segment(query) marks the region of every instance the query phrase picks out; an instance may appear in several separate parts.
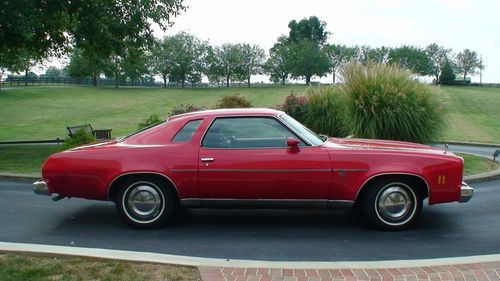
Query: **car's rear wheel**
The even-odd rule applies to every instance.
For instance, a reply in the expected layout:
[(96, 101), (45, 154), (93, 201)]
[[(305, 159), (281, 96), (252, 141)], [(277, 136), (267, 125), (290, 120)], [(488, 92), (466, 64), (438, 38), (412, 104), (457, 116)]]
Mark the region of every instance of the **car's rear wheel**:
[(418, 187), (415, 183), (409, 180), (395, 179), (386, 179), (375, 182), (371, 185), (364, 198), (363, 210), (364, 216), (369, 223), (379, 228), (387, 230), (401, 230), (406, 229), (412, 225), (418, 218), (422, 210), (423, 200)]
[(163, 182), (153, 178), (139, 178), (128, 180), (123, 182), (120, 189), (117, 194), (115, 201), (118, 211), (127, 223), (137, 228), (152, 228), (164, 226), (172, 216), (175, 208), (175, 197), (171, 189)]

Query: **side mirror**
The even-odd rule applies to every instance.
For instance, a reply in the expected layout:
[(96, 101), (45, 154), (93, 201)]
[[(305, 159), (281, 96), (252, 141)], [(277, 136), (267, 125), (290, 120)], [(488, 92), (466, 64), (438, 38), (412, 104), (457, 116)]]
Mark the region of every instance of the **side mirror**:
[(299, 146), (300, 141), (292, 137), (288, 137), (287, 140), (287, 145), (289, 148), (291, 152), (299, 152), (300, 150), (298, 144)]

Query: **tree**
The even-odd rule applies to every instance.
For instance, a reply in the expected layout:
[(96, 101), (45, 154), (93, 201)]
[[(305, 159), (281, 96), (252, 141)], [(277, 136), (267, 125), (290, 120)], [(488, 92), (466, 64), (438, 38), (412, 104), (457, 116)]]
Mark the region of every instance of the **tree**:
[(328, 62), (328, 58), (323, 49), (329, 34), (326, 30), (326, 23), (319, 20), (315, 15), (300, 21), (293, 20), (289, 22), (288, 26), (290, 30), (288, 37), (285, 41), (288, 49), (287, 61), (286, 63), (287, 71), (293, 78), (304, 78), (308, 86), (313, 75), (322, 76), (328, 72), (329, 67)]
[(310, 40), (315, 42), (320, 45), (324, 45), (328, 38), (329, 33), (325, 30), (326, 28), (326, 24), (324, 21), (320, 21), (316, 16), (310, 16), (312, 17), (302, 19), (298, 22), (295, 20), (290, 21), (288, 25), (290, 30), (288, 40), (293, 43), (298, 43), (304, 40)]
[(365, 65), (369, 62), (376, 62), (382, 64), (388, 63), (389, 57), (390, 48), (384, 46), (375, 48), (373, 48), (369, 46), (364, 45), (359, 47), (357, 46), (356, 45), (358, 61)]
[(47, 78), (59, 78), (63, 76), (63, 74), (62, 70), (54, 66), (50, 66), (45, 72), (45, 75), (43, 75)]
[(472, 75), (476, 73), (477, 69), (482, 68), (482, 64), (479, 57), (476, 52), (472, 51), (468, 49), (465, 49), (465, 50), (457, 54), (455, 58), (455, 64), (457, 68), (459, 74), (463, 74), (463, 79), (465, 82), (466, 78), (467, 74), (468, 74)]
[(278, 42), (269, 50), (269, 57), (263, 67), (265, 72), (270, 75), (271, 81), (278, 84), (281, 80), (281, 84), (284, 85), (289, 75), (289, 65), (288, 67), (289, 59), (288, 57), (289, 53), (289, 47), (286, 43), (286, 37), (282, 36), (283, 37), (278, 38)]
[(69, 46), (75, 46), (102, 59), (107, 59), (113, 54), (121, 55), (130, 43), (143, 46), (152, 42), (153, 36), (152, 23), (165, 30), (171, 22), (171, 17), (175, 16), (185, 9), (182, 0), (137, 0), (132, 2), (125, 0), (88, 0), (84, 1), (72, 0), (65, 1), (51, 0), (42, 1), (22, 0), (16, 1), (3, 1), (0, 7), (0, 57), (0, 68), (5, 69), (12, 69), (19, 65), (19, 52), (25, 52), (33, 60), (38, 61), (50, 55), (60, 55), (68, 50)]
[(194, 36), (185, 32), (180, 32), (173, 36), (169, 36), (158, 42), (155, 46), (152, 53), (153, 61), (153, 65), (156, 72), (162, 75), (164, 82), (164, 86), (166, 86), (166, 79), (169, 75), (169, 80), (179, 82), (183, 88), (188, 77), (200, 76), (203, 69), (203, 63), (206, 52), (206, 47), (207, 43), (202, 41)]
[(430, 61), (430, 74), (435, 78), (433, 79), (437, 82), (441, 81), (440, 77), (442, 74), (444, 66), (447, 60), (449, 64), (449, 54), (451, 53), (451, 49), (447, 49), (434, 43), (428, 45), (425, 50), (428, 57)]
[(355, 48), (348, 47), (344, 45), (327, 44), (324, 49), (329, 59), (331, 72), (333, 76), (333, 83), (336, 83), (336, 78), (337, 70), (343, 65), (356, 57), (357, 51)]
[(289, 54), (290, 61), (289, 62), (289, 71), (293, 78), (304, 78), (306, 81), (306, 85), (310, 85), (311, 77), (316, 75), (321, 76), (325, 75), (329, 70), (329, 62), (328, 57), (326, 54), (316, 42), (306, 39), (305, 39), (297, 43), (294, 43), (289, 46), (290, 53)]
[(439, 76), (439, 80), (437, 82), (440, 84), (444, 84), (455, 81), (456, 77), (455, 73), (453, 69), (452, 63), (447, 59), (445, 59), (441, 72)]
[(231, 81), (238, 81), (244, 74), (244, 70), (241, 65), (242, 60), (242, 44), (226, 43), (219, 47), (212, 48), (208, 55), (207, 62), (208, 75), (209, 79), (221, 81), (217, 79), (225, 79), (227, 88), (229, 87)]
[(97, 81), (99, 77), (105, 70), (107, 66), (105, 60), (93, 53), (90, 53), (84, 50), (77, 48), (73, 50), (70, 58), (70, 62), (66, 68), (68, 75), (73, 78), (80, 78), (91, 77), (93, 81), (93, 85), (97, 86)]
[(250, 79), (252, 75), (261, 74), (263, 70), (263, 66), (265, 59), (265, 52), (262, 48), (257, 45), (252, 45), (245, 43), (240, 45), (240, 49), (241, 53), (240, 55), (241, 59), (241, 64), (240, 65), (242, 69), (241, 72), (241, 76), (239, 80), (247, 80), (247, 86), (250, 87)]
[(431, 62), (424, 49), (412, 46), (402, 46), (400, 47), (391, 49), (389, 52), (389, 57), (388, 62), (391, 63), (396, 64), (403, 68), (409, 69), (412, 73), (423, 76), (430, 75), (432, 68)]

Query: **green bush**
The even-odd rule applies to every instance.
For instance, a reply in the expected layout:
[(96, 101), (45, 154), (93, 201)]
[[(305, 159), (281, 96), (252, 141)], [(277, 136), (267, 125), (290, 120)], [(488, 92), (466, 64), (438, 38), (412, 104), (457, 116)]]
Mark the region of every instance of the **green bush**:
[(92, 143), (96, 141), (95, 137), (88, 131), (82, 128), (78, 130), (74, 133), (72, 137), (67, 137), (64, 141), (63, 149), (68, 149), (83, 145)]
[(139, 130), (157, 123), (161, 122), (162, 120), (158, 114), (152, 114), (137, 125)]
[(306, 97), (304, 96), (297, 96), (292, 90), (291, 94), (286, 97), (285, 102), (278, 108), (283, 111), (295, 119), (300, 122), (303, 122), (308, 108), (308, 101)]
[(344, 82), (340, 87), (341, 91), (346, 95), (348, 111), (348, 123), (353, 134), (358, 137), (408, 141), (426, 143), (437, 138), (444, 123), (444, 115), (443, 110), (440, 106), (436, 93), (431, 87), (412, 79), (410, 71), (393, 66), (370, 62), (365, 66), (352, 61), (339, 71)]
[(204, 110), (207, 109), (203, 106), (200, 106), (192, 104), (182, 104), (174, 106), (170, 114), (170, 116), (172, 116), (190, 112), (192, 112)]
[(330, 136), (345, 136), (349, 133), (346, 127), (345, 116), (346, 112), (345, 108), (346, 104), (345, 96), (339, 91), (337, 87), (324, 87), (313, 90), (308, 90), (308, 103), (307, 112), (305, 113), (304, 124), (312, 130), (318, 133)]
[(216, 108), (220, 109), (227, 108), (251, 108), (252, 106), (251, 102), (246, 99), (245, 97), (236, 95), (232, 95), (234, 96), (225, 96), (221, 99), (220, 99), (216, 105)]

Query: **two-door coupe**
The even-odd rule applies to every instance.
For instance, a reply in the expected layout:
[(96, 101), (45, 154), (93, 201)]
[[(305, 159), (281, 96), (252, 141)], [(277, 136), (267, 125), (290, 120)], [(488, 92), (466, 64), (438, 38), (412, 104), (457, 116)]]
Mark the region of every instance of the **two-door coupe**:
[(386, 229), (405, 229), (415, 221), (421, 212), (424, 198), (428, 198), (429, 204), (449, 202), (466, 202), (472, 197), (473, 189), (462, 182), (463, 159), (445, 150), (419, 144), (392, 141), (326, 137), (314, 133), (283, 112), (270, 109), (229, 109), (194, 112), (170, 117), (166, 121), (126, 137), (108, 142), (75, 148), (52, 155), (43, 165), (42, 179), (33, 184), (36, 194), (56, 195), (55, 200), (67, 197), (114, 201), (122, 217), (133, 226), (141, 228), (157, 227), (166, 224), (178, 206), (226, 208), (230, 207), (269, 208), (347, 207), (356, 206), (371, 224)]

